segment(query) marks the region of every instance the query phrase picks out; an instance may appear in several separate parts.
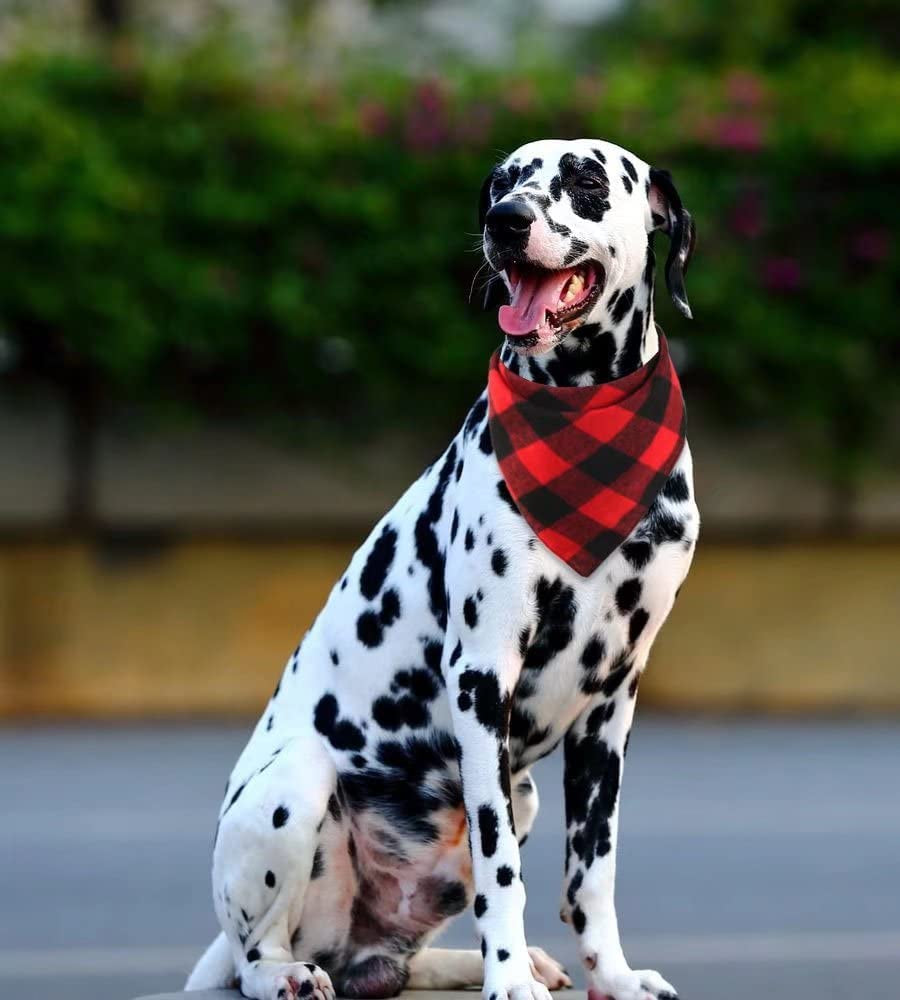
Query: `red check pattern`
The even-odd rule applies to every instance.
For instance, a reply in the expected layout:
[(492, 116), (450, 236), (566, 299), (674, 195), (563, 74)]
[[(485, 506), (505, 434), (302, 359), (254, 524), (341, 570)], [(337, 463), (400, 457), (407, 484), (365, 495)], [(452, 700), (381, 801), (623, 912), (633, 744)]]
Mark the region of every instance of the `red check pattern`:
[(488, 382), (489, 424), (494, 451), (513, 500), (542, 543), (581, 575), (588, 576), (625, 540), (647, 512), (678, 459), (685, 440), (685, 408), (680, 384), (670, 357), (666, 338), (659, 330), (659, 354), (637, 371), (611, 382), (589, 387), (548, 387), (513, 374), (495, 353), (491, 359)]

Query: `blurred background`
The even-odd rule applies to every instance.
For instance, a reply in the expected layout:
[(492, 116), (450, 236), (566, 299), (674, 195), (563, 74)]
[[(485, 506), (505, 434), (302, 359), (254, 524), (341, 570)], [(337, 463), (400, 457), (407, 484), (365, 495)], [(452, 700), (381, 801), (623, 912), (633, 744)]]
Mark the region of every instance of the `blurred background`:
[[(657, 314), (676, 354), (688, 403), (703, 533), (691, 576), (650, 660), (625, 789), (619, 897), (625, 947), (636, 964), (656, 966), (691, 998), (892, 996), (900, 979), (900, 624), (900, 332), (896, 312), (900, 256), (900, 13), (889, 1), (764, 0), (727, 8), (714, 0), (423, 0), (0, 0), (0, 760), (0, 995), (25, 999), (61, 989), (77, 1000), (112, 1000), (176, 986), (214, 930), (208, 887), (208, 851), (221, 786), (284, 661), (368, 528), (447, 441), (480, 388), (499, 331), (479, 303), (476, 201), (482, 178), (503, 155), (535, 137), (603, 136), (672, 171), (700, 235), (687, 285), (696, 320), (684, 321), (661, 294)], [(561, 864), (558, 762), (541, 764), (542, 817), (526, 851), (531, 938), (578, 966), (568, 931), (555, 918)], [(473, 947), (466, 918), (449, 939)]]

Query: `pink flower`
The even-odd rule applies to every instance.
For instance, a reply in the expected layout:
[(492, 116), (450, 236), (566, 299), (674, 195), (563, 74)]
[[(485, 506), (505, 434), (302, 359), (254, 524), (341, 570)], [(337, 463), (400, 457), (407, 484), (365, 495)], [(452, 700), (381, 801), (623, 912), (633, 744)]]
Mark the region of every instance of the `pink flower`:
[(714, 120), (713, 144), (721, 148), (728, 149), (738, 152), (755, 153), (760, 151), (763, 146), (763, 132), (761, 124), (757, 119), (747, 116), (729, 115), (723, 115)]
[(532, 110), (535, 104), (535, 86), (530, 80), (514, 80), (509, 82), (505, 96), (505, 103), (510, 110), (521, 114)]
[(890, 236), (887, 230), (880, 228), (869, 228), (858, 231), (850, 238), (850, 252), (857, 260), (869, 264), (877, 264), (883, 262), (887, 257), (890, 251)]
[(577, 79), (575, 85), (575, 95), (577, 104), (582, 107), (591, 108), (601, 101), (607, 89), (606, 83), (598, 77), (592, 76), (582, 76)]
[(493, 110), (488, 104), (473, 104), (462, 111), (460, 119), (456, 126), (455, 133), (457, 140), (461, 142), (476, 145), (484, 143), (488, 137), (493, 123)]
[(759, 77), (749, 71), (734, 71), (727, 76), (725, 82), (725, 93), (729, 100), (735, 104), (750, 108), (758, 107), (763, 101), (766, 95), (764, 86)]
[(759, 192), (748, 188), (739, 198), (732, 211), (730, 220), (732, 228), (737, 235), (747, 239), (756, 239), (761, 235), (763, 227), (763, 210), (762, 199)]
[(428, 79), (420, 83), (416, 89), (415, 100), (421, 109), (428, 114), (443, 114), (445, 107), (446, 101), (443, 89), (439, 81), (435, 79)]
[(446, 100), (442, 89), (437, 81), (427, 80), (418, 86), (406, 116), (405, 127), (405, 138), (408, 148), (417, 151), (433, 151), (444, 145), (448, 138), (448, 127), (446, 113)]
[(387, 108), (382, 102), (369, 100), (362, 103), (358, 111), (359, 128), (366, 136), (377, 137), (383, 136), (390, 130), (390, 116)]
[(763, 262), (762, 280), (766, 289), (774, 294), (790, 294), (799, 290), (802, 282), (802, 276), (799, 262), (795, 257), (770, 257)]

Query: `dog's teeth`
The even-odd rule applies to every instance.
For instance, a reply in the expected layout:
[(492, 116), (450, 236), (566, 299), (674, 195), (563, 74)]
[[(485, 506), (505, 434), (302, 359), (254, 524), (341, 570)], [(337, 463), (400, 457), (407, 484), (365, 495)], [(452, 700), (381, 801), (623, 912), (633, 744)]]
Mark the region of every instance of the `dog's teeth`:
[(584, 285), (584, 279), (580, 273), (576, 273), (569, 280), (563, 300), (564, 303), (570, 302), (582, 292)]

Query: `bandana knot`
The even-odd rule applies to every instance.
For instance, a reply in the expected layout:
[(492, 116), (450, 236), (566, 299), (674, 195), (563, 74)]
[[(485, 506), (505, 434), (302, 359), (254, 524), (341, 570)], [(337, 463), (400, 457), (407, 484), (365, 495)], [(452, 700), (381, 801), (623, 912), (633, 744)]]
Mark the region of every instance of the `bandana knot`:
[(663, 332), (659, 330), (659, 353), (635, 372), (610, 382), (588, 387), (551, 387), (527, 380), (510, 371), (495, 352), (491, 359), (488, 380), (489, 425), (492, 444), (504, 479), (514, 502), (541, 542), (582, 576), (588, 576), (624, 542), (649, 509), (677, 461), (684, 445), (686, 416), (682, 393)]

